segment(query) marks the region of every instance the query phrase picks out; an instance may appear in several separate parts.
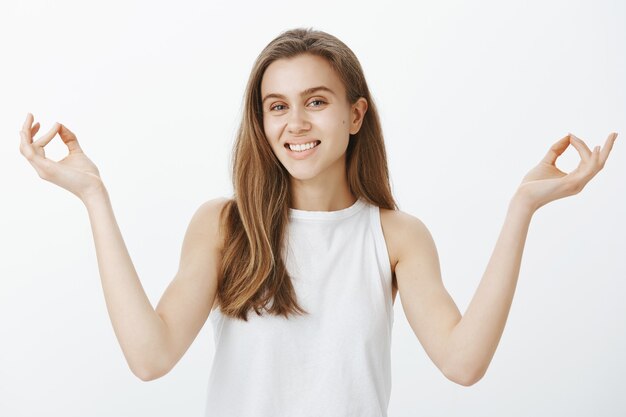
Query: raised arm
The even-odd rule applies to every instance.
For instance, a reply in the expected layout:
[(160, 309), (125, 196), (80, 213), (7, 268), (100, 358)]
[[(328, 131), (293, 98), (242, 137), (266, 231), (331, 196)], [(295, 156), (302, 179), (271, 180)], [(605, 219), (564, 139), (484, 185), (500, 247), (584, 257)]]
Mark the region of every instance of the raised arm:
[[(540, 207), (551, 201), (576, 194), (603, 168), (617, 135), (613, 133), (608, 137), (603, 148), (597, 147), (591, 152), (583, 141), (570, 134), (555, 143), (538, 165), (527, 174), (510, 202), (505, 221), (484, 274), (463, 317), (442, 284), (438, 255), (433, 239), (425, 225), (418, 219), (403, 213), (390, 215), (393, 245), (399, 249), (395, 272), (402, 304), (409, 323), (429, 356), (446, 377), (462, 385), (471, 385), (481, 379), (490, 364), (504, 329), (517, 283), (524, 246), (533, 213)], [(575, 170), (568, 174), (556, 169), (555, 161), (571, 143), (577, 149), (581, 157), (581, 162)]]
[[(226, 199), (215, 199), (201, 205), (192, 218), (184, 239), (178, 273), (164, 293), (156, 309), (153, 308), (140, 282), (115, 218), (108, 193), (95, 166), (83, 152), (75, 135), (66, 127), (57, 123), (45, 134), (33, 142), (33, 137), (39, 129), (39, 123), (33, 124), (33, 116), (29, 113), (20, 132), (20, 151), (35, 169), (41, 178), (68, 190), (81, 199), (87, 209), (92, 229), (101, 281), (108, 312), (117, 338), (129, 366), (133, 373), (143, 380), (155, 379), (167, 373), (179, 360), (195, 338), (209, 314), (215, 299), (222, 242), (219, 224), (219, 216)], [(45, 157), (44, 147), (54, 138), (57, 133), (68, 147), (69, 154), (60, 161), (53, 161)]]
[(532, 213), (513, 200), (510, 205), (504, 225), (482, 279), (474, 296), (463, 317), (443, 285), (435, 243), (425, 225), (415, 217), (405, 223), (405, 242), (396, 267), (396, 276), (403, 307), (409, 323), (429, 356), (447, 378), (464, 386), (472, 385), (483, 376), (494, 354), (504, 329), (514, 294), (519, 273), (522, 254)]
[(129, 366), (133, 373), (144, 381), (156, 379), (168, 373), (188, 349), (205, 322), (211, 310), (216, 294), (221, 241), (219, 234), (219, 213), (225, 199), (215, 199), (201, 205), (192, 218), (184, 238), (178, 272), (164, 293), (156, 309), (153, 308), (141, 284), (118, 227), (107, 192), (90, 196), (85, 202), (88, 211), (95, 244), (102, 286), (109, 315), (117, 338)]

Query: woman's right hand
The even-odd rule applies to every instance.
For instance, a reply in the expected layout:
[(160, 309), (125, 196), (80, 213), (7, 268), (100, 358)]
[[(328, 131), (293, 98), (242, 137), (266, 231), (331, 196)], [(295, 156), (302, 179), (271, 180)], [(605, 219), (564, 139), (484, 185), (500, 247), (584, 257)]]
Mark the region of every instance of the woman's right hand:
[[(44, 135), (33, 142), (33, 137), (38, 131), (40, 127), (39, 123), (33, 124), (34, 119), (32, 114), (28, 113), (20, 133), (21, 137), (20, 152), (31, 164), (41, 178), (57, 185), (73, 193), (83, 201), (89, 196), (103, 190), (104, 186), (96, 166), (83, 152), (74, 133), (61, 124), (57, 123)], [(69, 149), (69, 154), (60, 161), (54, 161), (45, 157), (44, 147), (58, 134)]]

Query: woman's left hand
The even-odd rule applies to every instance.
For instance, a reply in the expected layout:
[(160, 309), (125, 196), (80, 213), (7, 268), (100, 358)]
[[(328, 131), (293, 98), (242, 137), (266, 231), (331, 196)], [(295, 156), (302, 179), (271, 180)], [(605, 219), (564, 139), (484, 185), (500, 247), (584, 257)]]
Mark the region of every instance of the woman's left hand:
[[(614, 132), (607, 137), (604, 147), (596, 146), (592, 152), (583, 141), (571, 133), (554, 143), (541, 162), (525, 175), (516, 193), (534, 211), (551, 201), (579, 193), (590, 180), (603, 168), (618, 134)], [(573, 171), (567, 174), (557, 168), (555, 164), (558, 157), (566, 150), (570, 143), (575, 147), (581, 157), (581, 162)]]

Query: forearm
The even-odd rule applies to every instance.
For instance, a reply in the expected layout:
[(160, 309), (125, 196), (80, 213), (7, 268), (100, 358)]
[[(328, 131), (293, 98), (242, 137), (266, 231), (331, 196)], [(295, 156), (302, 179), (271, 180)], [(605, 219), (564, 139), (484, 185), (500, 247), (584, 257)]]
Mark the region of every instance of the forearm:
[(480, 379), (484, 374), (490, 363), (502, 335), (512, 302), (519, 274), (522, 256), (533, 210), (516, 195), (510, 202), (504, 223), (493, 252), (476, 292), (460, 322), (455, 326), (450, 335), (448, 347), (449, 359), (448, 366), (452, 369), (457, 369), (473, 381)]
[(127, 249), (114, 215), (108, 193), (104, 187), (100, 191), (83, 200), (88, 211), (94, 239), (101, 282), (109, 315), (117, 338), (130, 368), (134, 374), (143, 379), (149, 377), (152, 372), (160, 370), (166, 359), (164, 355), (166, 344), (166, 326), (151, 304), (141, 284)]

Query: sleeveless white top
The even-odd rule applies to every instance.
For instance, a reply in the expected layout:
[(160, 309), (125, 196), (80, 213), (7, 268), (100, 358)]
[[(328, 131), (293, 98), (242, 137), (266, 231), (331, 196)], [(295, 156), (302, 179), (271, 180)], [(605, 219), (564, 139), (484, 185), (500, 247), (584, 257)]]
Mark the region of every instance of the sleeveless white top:
[(215, 353), (209, 379), (205, 417), (386, 417), (391, 390), (390, 352), (393, 320), (392, 281), (390, 262), (381, 226), (379, 208), (359, 198), (351, 207), (335, 211), (308, 211), (291, 209), (285, 236), (288, 240), (287, 249), (283, 256), (294, 286), (298, 303), (310, 314), (301, 316), (279, 317), (265, 313), (260, 317), (252, 309), (248, 314), (248, 322), (224, 316), (218, 308), (210, 313), (215, 343)]

